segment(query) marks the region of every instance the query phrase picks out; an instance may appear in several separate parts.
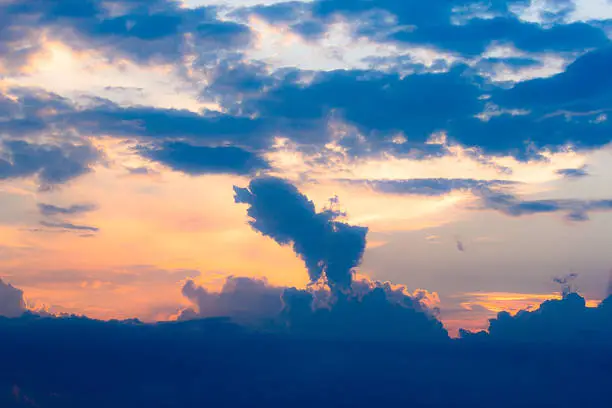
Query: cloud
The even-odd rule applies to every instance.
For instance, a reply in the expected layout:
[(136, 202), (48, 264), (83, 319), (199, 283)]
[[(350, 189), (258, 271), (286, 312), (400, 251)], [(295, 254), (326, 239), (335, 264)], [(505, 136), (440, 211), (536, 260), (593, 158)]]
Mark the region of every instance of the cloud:
[[(612, 337), (612, 298), (608, 297), (597, 307), (587, 307), (585, 299), (576, 293), (569, 293), (559, 300), (549, 300), (542, 303), (538, 309), (533, 311), (521, 311), (513, 316), (507, 312), (500, 312), (495, 319), (491, 319), (488, 334), (481, 333), (480, 336), (497, 341), (532, 342), (544, 342), (586, 344), (593, 342), (608, 344)], [(463, 331), (463, 336), (469, 339), (474, 335)]]
[(296, 82), (285, 82), (254, 99), (245, 101), (244, 105), (251, 111), (257, 112), (263, 117), (280, 118), (297, 122), (314, 122), (326, 119), (334, 113), (336, 117), (357, 127), (374, 145), (376, 151), (392, 148), (398, 149), (403, 147), (392, 142), (391, 137), (384, 138), (403, 131), (414, 142), (424, 143), (430, 138), (431, 134), (445, 129), (449, 120), (459, 117), (477, 115), (484, 107), (484, 102), (478, 99), (482, 93), (464, 73), (465, 67), (458, 66), (448, 72), (439, 74), (423, 73), (401, 77), (398, 73), (384, 74), (372, 71), (336, 71), (320, 73), (306, 86)]
[(56, 0), (24, 2), (16, 0), (6, 0), (0, 6), (0, 14), (8, 20), (3, 28), (4, 36), (0, 38), (0, 57), (7, 61), (20, 55), (14, 52), (2, 52), (3, 48), (10, 50), (20, 46), (19, 35), (24, 40), (29, 39), (33, 50), (25, 49), (30, 55), (41, 46), (43, 34), (45, 38), (59, 40), (78, 50), (97, 50), (107, 55), (110, 59), (129, 58), (141, 63), (177, 63), (190, 53), (206, 58), (218, 52), (242, 48), (250, 44), (251, 32), (246, 26), (232, 22), (219, 20), (214, 7), (190, 9), (180, 7), (180, 3), (172, 0), (84, 0)]
[(212, 174), (228, 174), (245, 175), (254, 174), (259, 171), (268, 169), (269, 165), (266, 161), (255, 154), (237, 147), (216, 147), (196, 146), (179, 142), (170, 142), (154, 148), (143, 150), (144, 156), (168, 166), (174, 170), (193, 175)]
[(386, 340), (418, 342), (424, 341), (435, 342), (448, 340), (448, 335), (442, 324), (424, 304), (419, 297), (406, 294), (403, 287), (397, 289), (388, 283), (365, 281), (355, 281), (349, 294), (338, 293), (330, 307), (314, 308), (315, 295), (309, 291), (289, 289), (282, 294), (285, 307), (282, 317), (287, 320), (290, 332), (300, 337), (313, 338), (368, 340)]
[[(0, 123), (0, 129), (14, 136), (36, 134), (50, 130), (76, 129), (83, 136), (107, 135), (121, 138), (130, 137), (159, 143), (163, 152), (163, 143), (180, 142), (201, 147), (235, 147), (261, 155), (274, 149), (276, 136), (287, 137), (300, 149), (327, 152), (331, 142), (349, 158), (388, 155), (424, 159), (449, 154), (448, 146), (429, 144), (433, 134), (445, 133), (450, 146), (456, 144), (472, 148), (485, 155), (513, 156), (521, 160), (543, 159), (541, 153), (544, 149), (555, 151), (566, 149), (569, 144), (578, 149), (594, 149), (610, 142), (610, 124), (604, 112), (608, 105), (607, 99), (588, 94), (580, 105), (566, 105), (561, 112), (558, 105), (538, 103), (540, 91), (519, 98), (520, 89), (538, 88), (538, 81), (556, 81), (555, 77), (539, 80), (524, 81), (509, 89), (483, 83), (484, 78), (468, 66), (457, 64), (442, 73), (420, 72), (403, 76), (397, 73), (383, 73), (372, 70), (356, 70), (307, 73), (294, 69), (267, 75), (268, 68), (260, 64), (231, 59), (223, 60), (211, 75), (208, 95), (219, 99), (225, 113), (207, 111), (201, 114), (183, 110), (120, 106), (104, 99), (82, 108), (56, 97), (38, 95), (22, 90), (17, 102), (7, 99), (8, 120)], [(339, 124), (347, 127), (346, 135), (335, 130)], [(18, 118), (16, 114), (28, 106), (32, 107)], [(581, 88), (575, 84), (569, 84), (572, 89)]]
[(314, 203), (298, 191), (298, 189), (284, 180), (275, 178), (259, 178), (251, 181), (247, 188), (234, 187), (236, 203), (249, 204), (248, 214), (252, 228), (264, 235), (273, 239), (281, 245), (291, 245), (298, 256), (304, 260), (312, 282), (317, 281), (324, 273), (334, 289), (349, 288), (352, 278), (353, 270), (361, 261), (366, 245), (367, 228), (349, 225), (336, 220), (340, 214), (331, 210), (317, 212)]
[(557, 174), (569, 179), (576, 179), (583, 178), (589, 176), (588, 168), (586, 166), (582, 166), (584, 167), (569, 169), (561, 169), (557, 171)]
[(509, 90), (495, 92), (493, 99), (502, 107), (518, 107), (549, 114), (560, 111), (562, 117), (564, 112), (571, 117), (571, 113), (585, 113), (598, 111), (603, 108), (607, 109), (612, 97), (612, 81), (607, 74), (609, 66), (612, 62), (612, 46), (606, 46), (589, 52), (583, 55), (567, 67), (565, 71), (551, 77), (535, 79), (517, 84)]
[(178, 320), (189, 320), (207, 317), (228, 317), (235, 321), (256, 328), (260, 328), (307, 338), (339, 338), (368, 340), (443, 341), (448, 340), (448, 335), (442, 324), (437, 318), (437, 310), (433, 304), (439, 301), (436, 294), (420, 291), (411, 294), (402, 286), (362, 279), (354, 280), (347, 292), (332, 292), (325, 286), (314, 286), (304, 290), (272, 286), (262, 279), (228, 277), (220, 292), (211, 292), (190, 280), (183, 287), (182, 293), (195, 307), (181, 311)]
[(495, 210), (507, 215), (515, 217), (519, 217), (525, 215), (555, 213), (558, 212), (566, 214), (566, 218), (571, 221), (585, 221), (589, 219), (589, 213), (594, 212), (606, 212), (612, 210), (612, 200), (583, 200), (575, 199), (523, 200), (513, 195), (503, 192), (483, 189), (475, 193), (480, 197), (483, 208)]
[(378, 192), (386, 194), (409, 195), (432, 196), (440, 196), (459, 191), (471, 191), (475, 189), (493, 189), (497, 187), (509, 186), (517, 183), (511, 181), (497, 180), (454, 179), (438, 178), (431, 178), (427, 179), (384, 180), (339, 180), (350, 184), (363, 185), (368, 187)]
[(26, 306), (22, 291), (4, 282), (0, 278), (0, 316), (12, 318), (21, 316), (26, 310)]
[(485, 52), (488, 46), (493, 43), (510, 43), (520, 50), (534, 53), (551, 52), (579, 52), (585, 49), (603, 46), (610, 42), (602, 30), (584, 23), (577, 23), (558, 25), (546, 28), (539, 24), (522, 21), (516, 17), (507, 16), (494, 18), (471, 18), (467, 23), (459, 25), (448, 24), (436, 30), (434, 25), (417, 27), (414, 31), (401, 31), (391, 35), (391, 39), (412, 44), (426, 45), (446, 50), (458, 52), (467, 56), (476, 56)]
[(91, 226), (83, 225), (78, 225), (67, 222), (41, 221), (40, 225), (48, 228), (55, 229), (74, 231), (99, 232), (99, 228)]
[(200, 114), (185, 110), (167, 109), (162, 109), (150, 107), (123, 107), (116, 105), (109, 101), (82, 110), (70, 112), (57, 118), (58, 121), (65, 122), (77, 127), (82, 133), (95, 136), (102, 134), (118, 137), (140, 137), (154, 140), (181, 139), (188, 139), (201, 143), (205, 142), (213, 145), (238, 144), (242, 146), (261, 147), (269, 145), (272, 141), (272, 129), (269, 124), (263, 120), (212, 112), (207, 112)]
[(97, 207), (92, 204), (82, 204), (72, 205), (68, 207), (62, 207), (43, 203), (39, 203), (38, 208), (41, 215), (50, 217), (58, 215), (78, 215), (89, 212), (94, 211)]
[[(305, 290), (287, 288), (281, 291), (283, 307), (279, 319), (287, 324), (292, 334), (312, 338), (390, 339), (425, 340), (436, 341), (448, 339), (448, 334), (436, 316), (436, 310), (431, 301), (433, 296), (423, 291), (410, 294), (404, 287), (362, 279), (355, 280), (353, 276), (355, 267), (359, 265), (365, 249), (367, 228), (352, 226), (335, 220), (340, 214), (330, 209), (318, 213), (313, 203), (295, 187), (282, 179), (272, 178), (259, 178), (251, 181), (248, 188), (235, 187), (235, 202), (249, 204), (248, 214), (251, 226), (257, 231), (283, 245), (292, 244), (294, 250), (306, 263), (312, 286)], [(196, 290), (189, 283), (184, 289), (204, 303), (216, 298), (203, 289)], [(276, 300), (279, 288), (270, 288), (263, 282), (255, 282), (256, 294), (273, 292)], [(247, 299), (255, 300), (249, 310), (260, 310), (256, 304), (266, 304), (251, 296)], [(220, 296), (226, 292), (225, 287)]]
[[(77, 404), (93, 408), (112, 406), (119, 408), (138, 406), (157, 407), (178, 407), (212, 406), (239, 407), (248, 404), (260, 406), (290, 406), (298, 408), (317, 406), (376, 406), (382, 402), (395, 406), (459, 406), (536, 407), (544, 401), (556, 406), (576, 406), (583, 402), (591, 406), (606, 406), (610, 399), (606, 385), (610, 379), (608, 347), (557, 347), (541, 344), (514, 345), (510, 343), (494, 343), (490, 346), (474, 345), (464, 341), (442, 342), (367, 341), (342, 339), (321, 341), (246, 330), (223, 319), (214, 319), (154, 324), (144, 324), (136, 320), (104, 322), (73, 316), (52, 319), (27, 316), (19, 319), (0, 319), (0, 329), (5, 347), (1, 354), (5, 373), (0, 380), (0, 399), (6, 407), (21, 406), (25, 394), (40, 407), (63, 407)], [(569, 392), (559, 392), (559, 384), (571, 384)], [(22, 396), (19, 404), (15, 402), (14, 394)]]
[[(221, 104), (221, 113), (119, 106), (103, 100), (95, 106), (79, 107), (59, 98), (23, 95), (15, 102), (8, 98), (0, 102), (8, 108), (9, 120), (0, 122), (0, 131), (17, 135), (74, 129), (86, 136), (138, 137), (164, 142), (181, 142), (208, 148), (235, 147), (260, 155), (272, 149), (277, 135), (289, 138), (303, 149), (324, 149), (332, 140), (351, 157), (412, 154), (424, 158), (448, 154), (446, 147), (427, 144), (433, 134), (444, 131), (450, 143), (472, 147), (488, 155), (511, 155), (524, 160), (540, 158), (542, 149), (559, 150), (571, 145), (581, 149), (597, 148), (610, 142), (610, 123), (605, 115), (611, 101), (607, 73), (610, 45), (602, 30), (585, 23), (564, 24), (556, 20), (546, 26), (517, 19), (512, 2), (425, 4), (421, 2), (327, 0), (307, 4), (297, 2), (245, 10), (268, 16), (276, 21), (288, 21), (297, 27), (331, 23), (337, 16), (360, 18), (359, 34), (381, 41), (405, 41), (412, 45), (429, 45), (470, 55), (481, 53), (488, 45), (511, 43), (529, 53), (505, 57), (479, 56), (468, 64), (464, 57), (436, 72), (417, 70), (409, 75), (372, 70), (342, 70), (316, 73), (290, 69), (276, 70), (260, 61), (249, 61), (233, 51), (249, 45), (250, 30), (238, 23), (220, 19), (216, 7), (189, 9), (170, 1), (89, 0), (85, 5), (72, 5), (76, 11), (69, 11), (65, 3), (54, 0), (24, 4), (11, 1), (2, 6), (10, 18), (8, 33), (15, 27), (42, 27), (74, 47), (92, 47), (145, 62), (155, 61), (174, 62), (191, 53), (209, 57), (196, 58), (193, 68), (207, 71), (204, 96)], [(500, 86), (489, 83), (491, 65), (501, 64), (518, 68), (534, 65), (542, 52), (579, 52), (593, 48), (556, 76)], [(331, 128), (340, 122), (355, 130), (340, 138)], [(565, 10), (568, 4), (556, 2), (554, 9)], [(408, 142), (397, 143), (398, 133)], [(320, 29), (303, 29), (312, 34)]]
[(2, 157), (0, 157), (0, 179), (7, 179), (37, 176), (41, 186), (51, 186), (64, 183), (91, 171), (91, 167), (100, 159), (100, 152), (90, 144), (84, 144), (78, 145), (65, 143), (61, 145), (35, 144), (20, 140), (2, 141)]
[(197, 286), (191, 279), (184, 285), (182, 291), (183, 295), (193, 303), (195, 309), (188, 309), (182, 312), (179, 319), (191, 319), (197, 317), (232, 317), (235, 321), (251, 322), (255, 319), (274, 318), (281, 312), (282, 308), (281, 296), (284, 288), (272, 286), (264, 279), (253, 279), (241, 277), (228, 277), (223, 287), (219, 293), (211, 292), (204, 288)]

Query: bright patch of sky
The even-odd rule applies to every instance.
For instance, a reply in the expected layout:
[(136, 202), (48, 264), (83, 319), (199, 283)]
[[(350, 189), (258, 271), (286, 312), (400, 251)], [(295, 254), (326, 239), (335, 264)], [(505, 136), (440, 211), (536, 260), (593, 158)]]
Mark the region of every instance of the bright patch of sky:
[[(286, 0), (182, 0), (186, 7), (195, 8), (205, 6), (217, 5), (230, 7), (233, 8), (247, 7), (259, 5), (270, 5), (289, 2)], [(303, 2), (309, 2), (307, 0)]]
[(250, 27), (257, 33), (257, 40), (255, 46), (246, 52), (247, 58), (266, 62), (275, 68), (296, 67), (307, 70), (365, 69), (375, 67), (372, 63), (372, 57), (388, 58), (404, 56), (409, 56), (414, 63), (420, 63), (430, 67), (436, 60), (444, 59), (450, 62), (456, 59), (452, 56), (424, 48), (416, 48), (402, 47), (396, 44), (376, 42), (366, 37), (353, 37), (351, 24), (346, 21), (338, 21), (330, 26), (328, 30), (321, 40), (309, 41), (294, 33), (286, 26), (269, 24), (261, 19), (252, 17), (249, 22)]
[[(575, 8), (567, 17), (567, 22), (607, 20), (612, 18), (612, 3), (608, 0), (574, 0)], [(550, 11), (554, 12), (556, 9), (549, 0), (532, 0), (530, 6), (521, 10), (517, 10), (519, 16), (526, 21), (541, 22), (544, 13)]]
[(144, 105), (162, 108), (185, 109), (198, 112), (205, 108), (216, 108), (212, 104), (199, 101), (197, 91), (191, 84), (185, 82), (170, 65), (142, 66), (128, 60), (109, 62), (92, 52), (77, 52), (58, 42), (47, 42), (45, 49), (23, 75), (4, 78), (3, 84), (36, 87), (42, 87), (47, 90), (69, 98), (78, 98), (89, 96), (105, 98), (123, 106), (136, 105)]

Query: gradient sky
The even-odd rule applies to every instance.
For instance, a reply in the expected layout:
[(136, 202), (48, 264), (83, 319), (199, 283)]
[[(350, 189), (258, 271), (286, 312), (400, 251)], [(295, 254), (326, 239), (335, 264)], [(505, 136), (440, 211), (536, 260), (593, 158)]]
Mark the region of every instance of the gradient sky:
[(245, 205), (235, 204), (233, 186), (245, 187), (254, 176), (271, 175), (288, 179), (322, 209), (332, 205), (346, 212), (346, 222), (369, 227), (368, 247), (358, 274), (437, 293), (442, 319), (452, 332), (458, 327), (483, 328), (496, 311), (527, 309), (559, 294), (553, 278), (577, 272), (577, 289), (594, 303), (605, 297), (612, 261), (609, 248), (612, 233), (612, 128), (609, 116), (612, 109), (612, 25), (612, 2), (604, 0), (543, 0), (434, 2), (393, 0), (319, 0), (304, 2), (241, 0), (56, 0), (27, 2), (0, 0), (0, 278), (24, 290), (29, 306), (105, 319), (135, 317), (150, 321), (170, 319), (189, 303), (180, 293), (188, 278), (215, 291), (230, 276), (265, 277), (272, 285), (304, 287), (308, 282), (306, 268), (289, 247), (282, 247), (249, 228)]

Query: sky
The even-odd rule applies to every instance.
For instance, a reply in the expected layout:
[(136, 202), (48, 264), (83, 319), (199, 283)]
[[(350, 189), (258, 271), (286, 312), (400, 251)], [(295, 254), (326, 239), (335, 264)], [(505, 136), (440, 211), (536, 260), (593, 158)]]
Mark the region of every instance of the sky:
[[(311, 262), (323, 262), (328, 280), (339, 263), (364, 282), (391, 282), (411, 294), (420, 293), (452, 334), (460, 328), (483, 329), (498, 312), (533, 308), (548, 299), (561, 297), (557, 278), (575, 274), (572, 284), (593, 306), (606, 297), (612, 261), (608, 245), (612, 236), (612, 81), (608, 73), (612, 62), (612, 3), (605, 0), (541, 0), (426, 2), (387, 0), (240, 1), (204, 0), (55, 0), (27, 2), (0, 0), (0, 279), (24, 292), (24, 308), (52, 313), (78, 314), (100, 319), (174, 320), (195, 306), (200, 315), (224, 314), (234, 307), (198, 301), (197, 288), (219, 294), (239, 276), (275, 287), (306, 288), (321, 277)], [(265, 211), (258, 213), (257, 187), (265, 191), (266, 179), (288, 194), (271, 190)], [(349, 235), (324, 241), (328, 227)], [(352, 259), (336, 259), (327, 252), (339, 251)], [(291, 202), (303, 209), (294, 215)]]

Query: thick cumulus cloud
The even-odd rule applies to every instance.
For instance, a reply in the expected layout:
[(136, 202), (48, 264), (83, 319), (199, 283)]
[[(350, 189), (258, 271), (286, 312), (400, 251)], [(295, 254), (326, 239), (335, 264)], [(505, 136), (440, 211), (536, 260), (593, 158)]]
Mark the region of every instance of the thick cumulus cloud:
[(596, 307), (587, 307), (584, 298), (576, 293), (570, 293), (559, 300), (549, 300), (541, 304), (537, 310), (531, 311), (522, 311), (513, 316), (507, 312), (500, 312), (496, 318), (491, 320), (488, 333), (475, 333), (463, 332), (463, 336), (469, 339), (486, 337), (492, 340), (527, 342), (545, 342), (579, 344), (588, 344), (594, 342), (608, 344), (612, 341), (612, 297), (608, 297)]
[(340, 213), (330, 210), (317, 212), (314, 203), (298, 191), (296, 187), (284, 180), (275, 178), (259, 178), (252, 181), (247, 188), (234, 187), (236, 202), (249, 205), (248, 214), (251, 219), (248, 223), (258, 232), (273, 239), (281, 245), (291, 245), (298, 256), (304, 260), (312, 282), (316, 281), (325, 274), (331, 286), (337, 289), (349, 288), (355, 267), (360, 264), (366, 245), (367, 228), (349, 225), (336, 220)]
[[(188, 54), (210, 55), (220, 51), (237, 49), (246, 46), (250, 41), (250, 30), (243, 25), (219, 20), (215, 8), (207, 7), (192, 9), (182, 8), (180, 2), (172, 0), (36, 0), (29, 2), (6, 0), (0, 3), (0, 15), (7, 20), (0, 34), (0, 57), (3, 64), (15, 69), (27, 64), (27, 57), (41, 47), (43, 38), (60, 40), (77, 49), (97, 49), (111, 58), (126, 57), (142, 63), (156, 62), (175, 63)], [(19, 54), (16, 49), (24, 50)]]
[(0, 316), (9, 317), (9, 318), (21, 316), (26, 310), (26, 306), (22, 291), (4, 282), (0, 278)]
[(238, 321), (252, 321), (256, 319), (273, 318), (279, 314), (282, 308), (281, 296), (284, 288), (277, 287), (269, 285), (265, 279), (253, 279), (242, 277), (228, 277), (220, 292), (216, 293), (198, 286), (190, 279), (182, 289), (182, 293), (196, 308), (181, 311), (180, 320), (186, 320), (198, 317), (230, 317)]
[(345, 292), (332, 292), (326, 287), (321, 285), (302, 290), (269, 285), (265, 280), (240, 277), (229, 277), (220, 292), (212, 292), (189, 281), (183, 286), (182, 293), (195, 306), (181, 311), (178, 320), (190, 320), (211, 317), (227, 317), (233, 321), (253, 327), (310, 339), (321, 339), (400, 340), (415, 342), (426, 341), (448, 341), (448, 334), (437, 317), (437, 296), (424, 291), (409, 293), (405, 287), (363, 279), (355, 280)]

